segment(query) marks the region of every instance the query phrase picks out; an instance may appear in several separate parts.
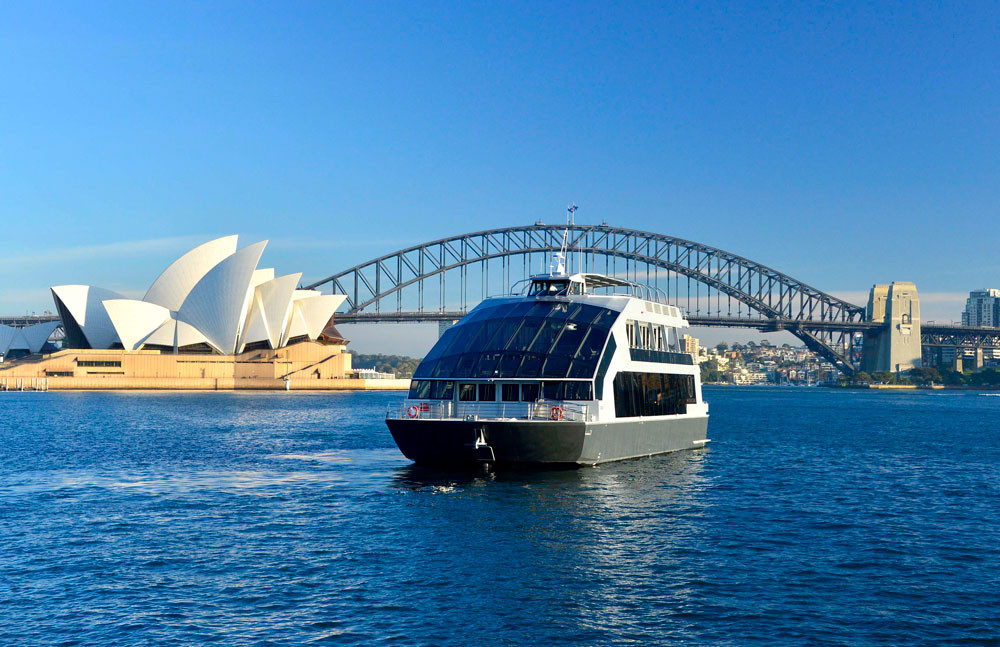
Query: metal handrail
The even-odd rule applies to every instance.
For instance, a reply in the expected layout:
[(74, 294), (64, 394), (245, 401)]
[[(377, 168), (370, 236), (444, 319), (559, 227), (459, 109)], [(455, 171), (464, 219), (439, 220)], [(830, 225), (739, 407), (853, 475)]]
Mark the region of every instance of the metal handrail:
[(540, 420), (581, 422), (595, 420), (597, 408), (593, 405), (578, 402), (557, 400), (541, 400), (534, 402), (462, 402), (407, 399), (387, 404), (386, 419), (475, 420)]
[[(669, 302), (667, 294), (662, 288), (625, 280), (624, 285), (604, 286), (592, 288), (586, 294), (599, 295), (595, 290), (611, 290), (611, 294), (621, 294), (635, 298), (667, 305), (674, 305)], [(526, 296), (531, 283), (536, 277), (530, 277), (518, 281), (513, 284), (508, 292), (490, 296), (505, 297), (521, 297)], [(620, 292), (615, 292), (616, 287), (623, 290)], [(601, 293), (600, 295), (607, 295), (607, 293)]]

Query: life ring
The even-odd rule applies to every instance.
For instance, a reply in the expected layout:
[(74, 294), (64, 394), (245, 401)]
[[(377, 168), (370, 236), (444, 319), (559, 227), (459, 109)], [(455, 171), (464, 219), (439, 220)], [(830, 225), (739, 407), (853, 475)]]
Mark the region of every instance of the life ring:
[(560, 406), (556, 406), (551, 408), (550, 415), (550, 420), (557, 421), (563, 418), (563, 410)]
[(417, 418), (419, 414), (419, 408), (415, 405), (410, 405), (407, 410), (407, 414), (409, 418)]

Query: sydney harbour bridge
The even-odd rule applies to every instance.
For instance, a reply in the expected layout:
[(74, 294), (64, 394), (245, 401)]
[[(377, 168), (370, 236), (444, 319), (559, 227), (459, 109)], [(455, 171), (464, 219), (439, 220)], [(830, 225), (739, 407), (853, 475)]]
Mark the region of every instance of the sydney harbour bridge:
[[(547, 269), (552, 254), (561, 250), (564, 234), (568, 233), (567, 267), (572, 271), (592, 272), (615, 276), (653, 287), (665, 294), (668, 302), (685, 310), (692, 326), (750, 328), (765, 332), (788, 331), (803, 341), (807, 346), (849, 376), (857, 371), (866, 339), (878, 337), (891, 323), (887, 320), (873, 320), (866, 306), (850, 303), (762, 264), (711, 246), (665, 235), (607, 225), (541, 224), (493, 229), (444, 238), (399, 250), (335, 273), (304, 287), (348, 296), (335, 320), (340, 323), (456, 321), (485, 297), (508, 293), (514, 283)], [(1000, 347), (1000, 329), (924, 324), (919, 329), (924, 354), (943, 348), (974, 349)], [(0, 323), (17, 326), (55, 319), (51, 317), (3, 318)]]
[[(865, 306), (849, 303), (760, 263), (711, 246), (656, 233), (602, 225), (536, 223), (528, 226), (499, 228), (443, 238), (396, 251), (333, 274), (306, 287), (347, 295), (345, 312), (336, 314), (338, 323), (455, 321), (485, 297), (507, 293), (513, 283), (546, 269), (552, 254), (559, 251), (568, 228), (567, 267), (572, 271), (594, 272), (623, 278), (662, 290), (668, 302), (684, 309), (691, 325), (751, 328), (766, 332), (785, 330), (802, 340), (806, 345), (847, 375), (856, 372), (865, 338), (879, 334), (890, 322), (870, 320)], [(1000, 329), (924, 324), (919, 331), (925, 351), (936, 348), (980, 348), (1000, 346)]]

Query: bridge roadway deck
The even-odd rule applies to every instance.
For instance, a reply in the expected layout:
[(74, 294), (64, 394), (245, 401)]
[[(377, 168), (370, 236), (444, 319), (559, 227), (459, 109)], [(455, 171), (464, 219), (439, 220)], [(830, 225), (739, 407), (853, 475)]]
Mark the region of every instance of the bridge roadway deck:
[[(692, 326), (733, 327), (755, 328), (766, 332), (796, 328), (802, 326), (812, 329), (855, 331), (861, 331), (879, 328), (881, 324), (866, 322), (850, 322), (783, 319), (715, 317), (688, 315), (687, 318)], [(339, 324), (379, 323), (392, 323), (457, 321), (465, 314), (457, 311), (428, 312), (399, 312), (336, 314), (335, 321)]]
[[(692, 326), (713, 327), (750, 328), (766, 332), (801, 329), (852, 332), (860, 333), (881, 328), (883, 324), (865, 321), (828, 321), (814, 320), (719, 317), (688, 315), (687, 319)], [(459, 320), (465, 314), (458, 311), (447, 311), (441, 312), (428, 311), (424, 312), (401, 312), (336, 314), (335, 321), (339, 324), (381, 323), (450, 322)], [(922, 323), (921, 330), (923, 337), (947, 338), (972, 337), (993, 340), (984, 345), (1000, 345), (1000, 328), (967, 327), (962, 325)], [(930, 343), (925, 339), (925, 345), (956, 345), (953, 340), (949, 343)]]
[[(783, 330), (793, 331), (797, 329), (839, 331), (859, 333), (880, 328), (882, 324), (863, 321), (829, 321), (811, 320), (720, 317), (702, 316), (697, 314), (686, 317), (692, 326), (744, 328), (753, 328), (767, 333)], [(923, 323), (921, 327), (924, 346), (1000, 346), (1000, 328), (971, 327), (958, 325)], [(406, 323), (456, 321), (466, 314), (459, 311), (446, 311), (442, 312), (427, 311), (423, 312), (383, 312), (336, 314), (335, 321), (342, 324), (379, 323)], [(56, 315), (22, 315), (18, 316), (0, 316), (0, 324), (18, 327), (60, 320)]]
[(23, 327), (48, 322), (59, 321), (59, 317), (54, 315), (16, 315), (14, 316), (0, 316), (0, 325), (16, 327)]

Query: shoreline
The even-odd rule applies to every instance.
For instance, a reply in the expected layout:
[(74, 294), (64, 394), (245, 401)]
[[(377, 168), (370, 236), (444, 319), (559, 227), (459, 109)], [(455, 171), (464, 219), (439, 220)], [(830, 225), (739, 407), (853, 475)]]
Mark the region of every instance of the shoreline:
[(963, 391), (986, 392), (1000, 392), (1000, 386), (937, 385), (904, 385), (900, 384), (890, 385), (886, 384), (872, 385), (849, 385), (830, 384), (802, 385), (764, 383), (756, 384), (744, 384), (740, 385), (729, 383), (703, 383), (703, 386), (734, 387), (761, 387), (806, 389), (807, 388), (821, 388), (855, 390), (896, 391)]

